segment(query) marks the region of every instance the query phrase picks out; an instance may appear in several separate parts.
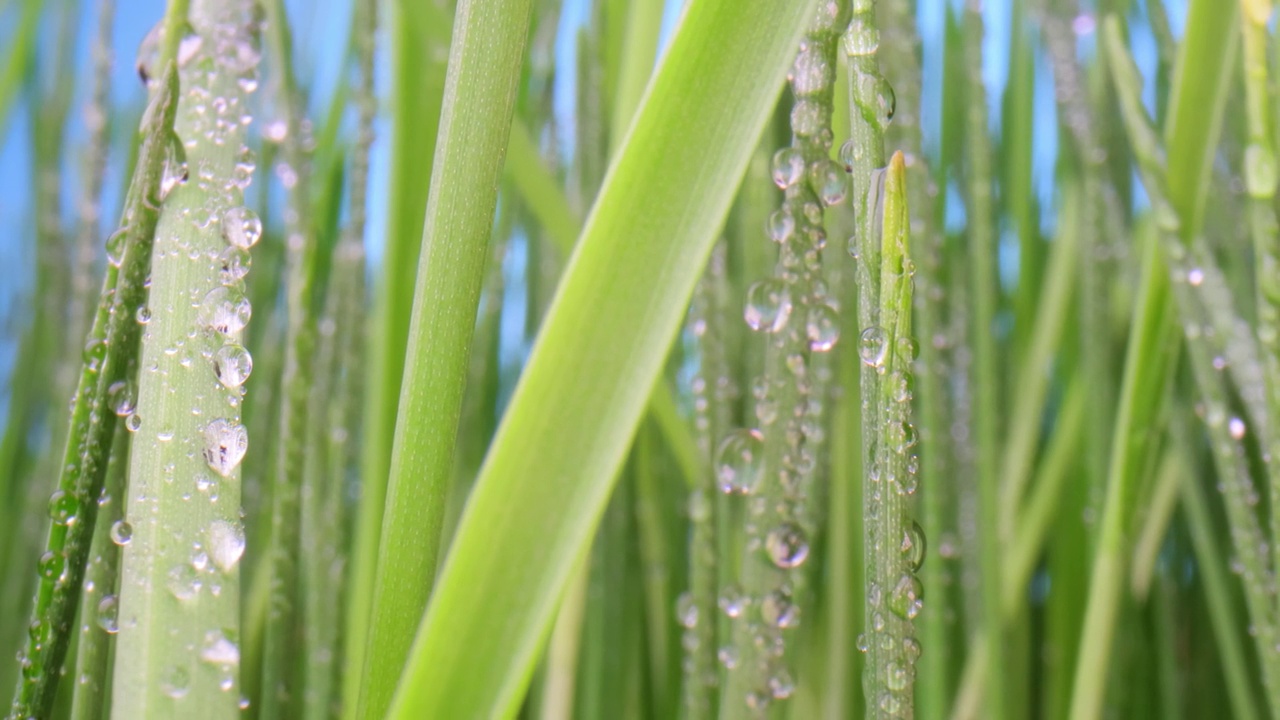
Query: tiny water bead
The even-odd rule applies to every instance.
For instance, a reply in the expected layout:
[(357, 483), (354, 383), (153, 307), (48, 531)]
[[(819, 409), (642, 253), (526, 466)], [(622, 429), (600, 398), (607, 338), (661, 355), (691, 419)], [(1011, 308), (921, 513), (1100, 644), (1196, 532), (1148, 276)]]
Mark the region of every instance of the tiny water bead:
[(771, 561), (779, 568), (786, 569), (798, 567), (804, 563), (809, 554), (809, 545), (803, 531), (799, 528), (788, 523), (779, 526), (771, 530), (765, 538), (765, 549)]
[(242, 460), (247, 450), (248, 439), (246, 430), (243, 426), (224, 419), (216, 419), (208, 424), (203, 431), (205, 444), (202, 452), (208, 466), (221, 476), (226, 477), (232, 473)]
[(213, 369), (216, 377), (223, 386), (229, 389), (235, 389), (241, 387), (250, 375), (253, 368), (253, 363), (251, 355), (242, 345), (232, 343), (222, 347), (213, 354)]
[(128, 431), (133, 432), (137, 432), (141, 427), (142, 419), (136, 411), (129, 414), (125, 419), (125, 426)]
[(784, 190), (798, 183), (804, 176), (806, 165), (803, 154), (800, 149), (793, 147), (787, 147), (775, 152), (772, 163), (772, 177), (778, 188)]
[(230, 245), (245, 249), (250, 248), (260, 240), (262, 233), (262, 224), (255, 212), (245, 206), (238, 206), (227, 209), (222, 216), (222, 226), (223, 236)]
[(730, 583), (723, 588), (717, 600), (718, 607), (725, 615), (731, 619), (735, 619), (741, 616), (747, 603), (747, 599), (743, 594), (741, 590), (736, 584)]
[(190, 675), (186, 668), (179, 666), (174, 666), (167, 671), (161, 683), (161, 689), (166, 695), (175, 700), (184, 698), (190, 692)]
[(762, 600), (760, 610), (762, 620), (768, 625), (784, 629), (792, 628), (799, 624), (799, 607), (793, 602), (791, 592), (784, 588), (778, 588), (766, 595)]
[(752, 330), (768, 333), (777, 333), (785, 327), (792, 311), (792, 302), (789, 287), (785, 280), (773, 278), (756, 282), (749, 288), (746, 304), (744, 308), (744, 320)]
[(763, 437), (758, 431), (751, 429), (739, 429), (731, 432), (724, 438), (717, 449), (715, 467), (717, 483), (722, 492), (729, 494), (749, 494), (757, 488), (764, 472), (764, 448)]
[(859, 354), (864, 364), (871, 367), (880, 368), (884, 366), (887, 358), (888, 345), (886, 333), (883, 328), (873, 326), (864, 329), (859, 338)]
[(166, 587), (174, 597), (181, 601), (188, 601), (193, 599), (198, 595), (203, 584), (194, 568), (190, 564), (183, 563), (174, 566), (169, 570), (166, 580)]
[(212, 665), (238, 667), (240, 660), (240, 651), (238, 645), (221, 630), (212, 630), (205, 633), (204, 642), (200, 654), (201, 660)]
[(201, 304), (197, 316), (198, 323), (225, 336), (239, 334), (251, 319), (252, 310), (249, 300), (239, 291), (225, 286), (216, 288), (209, 292)]
[(56, 580), (60, 578), (65, 567), (66, 558), (61, 552), (46, 551), (40, 557), (38, 561), (37, 568), (39, 576), (48, 580)]
[(119, 520), (113, 523), (109, 531), (110, 536), (113, 543), (119, 546), (126, 546), (131, 542), (133, 534), (133, 529), (130, 523), (124, 520)]
[(136, 408), (136, 385), (126, 380), (119, 380), (109, 385), (107, 397), (109, 406), (118, 417), (128, 417)]

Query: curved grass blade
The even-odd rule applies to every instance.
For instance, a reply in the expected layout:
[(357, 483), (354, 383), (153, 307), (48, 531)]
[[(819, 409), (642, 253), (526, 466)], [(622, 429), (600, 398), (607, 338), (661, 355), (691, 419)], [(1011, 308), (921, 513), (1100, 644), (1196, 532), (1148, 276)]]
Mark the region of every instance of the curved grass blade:
[(40, 557), (38, 585), (28, 641), (21, 660), (22, 672), (10, 714), (15, 718), (44, 717), (50, 713), (70, 640), (97, 513), (97, 500), (104, 482), (113, 431), (118, 420), (110, 392), (126, 392), (134, 380), (128, 377), (128, 368), (135, 367), (139, 333), (135, 310), (146, 301), (145, 281), (150, 271), (152, 247), (160, 208), (161, 185), (171, 148), (178, 99), (178, 75), (171, 65), (152, 101), (137, 166), (124, 213), (123, 227), (108, 242), (108, 252), (114, 258), (106, 273), (101, 296), (85, 348), (84, 363), (77, 388), (58, 489), (50, 501), (51, 524), (44, 554)]
[[(812, 3), (779, 4), (765, 0), (695, 0), (688, 8), (596, 204), (467, 506), (390, 713), (392, 718), (512, 716), (573, 567), (579, 565), (705, 260), (778, 90)], [(688, 113), (691, 102), (702, 110)]]

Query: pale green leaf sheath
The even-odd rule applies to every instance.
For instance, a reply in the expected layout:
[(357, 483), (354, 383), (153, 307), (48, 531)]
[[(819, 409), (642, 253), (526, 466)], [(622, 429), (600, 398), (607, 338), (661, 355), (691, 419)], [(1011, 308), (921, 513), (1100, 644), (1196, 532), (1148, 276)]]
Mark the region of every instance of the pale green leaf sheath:
[(123, 555), (112, 715), (121, 718), (231, 718), (239, 715), (239, 562), (246, 544), (240, 517), (239, 466), (249, 442), (240, 418), (244, 383), (252, 364), (239, 339), (251, 312), (242, 285), (249, 263), (248, 249), (261, 235), (261, 222), (241, 204), (254, 163), (243, 143), (248, 113), (244, 88), (255, 86), (258, 52), (254, 42), (248, 1), (193, 0), (189, 28), (181, 38), (181, 92), (175, 129), (185, 151), (187, 180), (168, 196), (156, 233), (150, 299), (138, 318), (145, 320), (137, 408), (125, 422), (133, 432), (126, 514), (132, 535)]

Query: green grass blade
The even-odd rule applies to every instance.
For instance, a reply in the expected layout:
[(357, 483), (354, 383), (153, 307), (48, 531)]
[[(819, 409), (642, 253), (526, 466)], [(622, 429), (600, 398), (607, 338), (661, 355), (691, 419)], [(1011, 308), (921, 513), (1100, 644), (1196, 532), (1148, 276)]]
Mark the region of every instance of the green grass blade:
[(531, 0), (505, 0), (495, 7), (464, 0), (457, 12), (425, 226), (389, 481), (360, 705), (362, 717), (384, 715), (435, 579), (443, 517), (479, 296), (487, 260), (498, 184), (508, 143), (531, 9)]
[(95, 523), (98, 496), (104, 483), (113, 431), (118, 420), (110, 394), (114, 385), (119, 392), (129, 392), (131, 367), (135, 373), (139, 330), (134, 318), (147, 293), (143, 285), (151, 267), (151, 251), (156, 229), (161, 182), (170, 147), (178, 101), (177, 73), (170, 70), (157, 91), (143, 143), (142, 157), (133, 181), (122, 230), (109, 251), (117, 254), (115, 264), (108, 268), (98, 309), (84, 351), (84, 361), (77, 388), (58, 489), (50, 501), (51, 522), (45, 553), (41, 556), (32, 630), (21, 660), (22, 674), (11, 711), (14, 717), (50, 714), (71, 635)]
[[(469, 502), (409, 663), (391, 717), (510, 716), (514, 711), (571, 572), (582, 557), (711, 246), (770, 109), (811, 6), (763, 1), (696, 0), (687, 10), (617, 162), (610, 172)], [(705, 110), (691, 116), (686, 110), (692, 103)]]
[[(250, 311), (236, 267), (245, 267), (245, 247), (258, 240), (261, 225), (242, 207), (242, 184), (251, 179), (236, 168), (243, 151), (245, 127), (239, 121), (248, 100), (239, 78), (256, 73), (251, 31), (248, 2), (192, 1), (189, 23), (200, 44), (181, 70), (183, 85), (176, 125), (191, 170), (189, 181), (175, 188), (166, 201), (157, 229), (148, 306), (151, 315), (143, 336), (137, 409), (128, 422), (135, 430), (131, 445), (129, 493), (126, 516), (134, 534), (123, 559), (112, 715), (146, 720), (171, 717), (220, 718), (238, 713), (239, 692), (223, 690), (224, 684), (238, 685), (240, 606), (239, 564), (244, 548), (239, 465), (249, 441), (241, 419), (247, 359), (239, 342)], [(205, 97), (222, 97), (221, 112), (208, 112)], [(168, 35), (177, 35), (182, 25), (169, 24)]]
[(390, 171), (386, 243), (379, 276), (375, 286), (375, 306), (364, 397), (361, 460), (361, 494), (355, 532), (350, 593), (345, 620), (347, 641), (343, 675), (343, 710), (346, 720), (357, 718), (390, 465), (410, 323), (410, 316), (431, 172), (435, 154), (444, 84), (451, 18), (437, 3), (400, 0), (388, 3), (386, 24), (390, 34), (392, 90), (389, 101), (391, 111), (390, 156), (407, 160), (394, 163)]

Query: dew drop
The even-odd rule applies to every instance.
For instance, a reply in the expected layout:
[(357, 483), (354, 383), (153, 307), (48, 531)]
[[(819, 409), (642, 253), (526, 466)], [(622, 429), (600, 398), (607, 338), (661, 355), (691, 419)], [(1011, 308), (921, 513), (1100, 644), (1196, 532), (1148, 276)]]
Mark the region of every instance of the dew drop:
[(777, 187), (784, 190), (798, 183), (804, 175), (806, 165), (803, 154), (798, 148), (787, 147), (775, 152), (772, 163), (772, 176)]
[(889, 607), (897, 615), (905, 619), (914, 619), (919, 613), (923, 606), (923, 587), (919, 579), (908, 573), (902, 575), (899, 579), (890, 595)]
[(40, 556), (37, 567), (38, 573), (42, 578), (50, 580), (56, 580), (61, 576), (65, 566), (65, 558), (64, 554), (47, 551)]
[(188, 601), (196, 597), (201, 588), (202, 584), (194, 569), (188, 564), (184, 563), (175, 566), (167, 573), (166, 588), (180, 601)]
[(877, 368), (883, 367), (887, 358), (888, 345), (885, 331), (877, 325), (864, 329), (859, 338), (859, 354), (864, 364)]
[(723, 613), (731, 619), (735, 619), (741, 616), (746, 604), (746, 600), (740, 588), (735, 584), (729, 583), (721, 592), (717, 601), (718, 606)]
[(253, 364), (251, 355), (243, 346), (236, 344), (228, 344), (216, 351), (213, 357), (213, 368), (215, 375), (223, 386), (232, 389), (241, 387), (252, 372)]
[(749, 494), (757, 488), (764, 471), (763, 437), (758, 431), (749, 429), (739, 429), (730, 432), (721, 442), (717, 450), (715, 468), (717, 483), (722, 492), (732, 494)]
[(222, 216), (222, 226), (223, 236), (230, 245), (245, 249), (250, 248), (258, 242), (262, 234), (262, 224), (255, 212), (245, 206), (237, 206), (227, 209)]
[(118, 520), (112, 524), (109, 532), (112, 542), (121, 547), (128, 545), (132, 541), (133, 529), (131, 524), (124, 520)]
[(845, 53), (850, 56), (865, 56), (875, 53), (878, 49), (880, 41), (879, 33), (868, 14), (859, 13), (854, 15), (842, 38), (842, 43)]
[(212, 630), (205, 633), (204, 643), (200, 653), (201, 660), (207, 663), (219, 666), (237, 666), (240, 661), (240, 653), (238, 645), (230, 639), (220, 630)]
[(819, 304), (810, 309), (806, 325), (806, 334), (808, 338), (810, 349), (816, 352), (827, 352), (835, 346), (839, 338), (840, 331), (838, 314), (831, 306), (824, 304)]
[(113, 634), (117, 633), (119, 629), (118, 622), (118, 615), (119, 603), (117, 595), (106, 595), (98, 604), (96, 614), (96, 623), (103, 630), (109, 634)]
[(216, 519), (211, 522), (207, 532), (208, 550), (216, 567), (223, 572), (228, 572), (234, 569), (245, 551), (246, 543), (244, 531), (239, 524), (220, 519)]
[(770, 240), (779, 244), (784, 243), (794, 235), (795, 229), (795, 221), (792, 215), (786, 209), (779, 209), (771, 214), (766, 223), (766, 233)]
[(785, 327), (792, 310), (792, 304), (789, 290), (786, 281), (779, 279), (766, 279), (755, 283), (749, 288), (747, 300), (744, 310), (744, 318), (747, 324), (752, 330), (768, 333), (777, 333)]
[(49, 505), (49, 515), (55, 525), (66, 526), (73, 525), (76, 521), (80, 506), (79, 501), (73, 493), (68, 493), (60, 489), (51, 494)]
[(165, 675), (162, 681), (161, 686), (162, 691), (168, 696), (173, 699), (182, 699), (190, 692), (190, 677), (188, 671), (184, 668), (180, 666), (173, 666)]
[(792, 600), (791, 593), (784, 588), (778, 588), (765, 595), (761, 602), (760, 611), (762, 619), (768, 625), (784, 629), (792, 628), (799, 624), (799, 608)]
[(243, 248), (235, 246), (229, 246), (218, 255), (218, 262), (220, 283), (225, 286), (233, 286), (245, 278), (249, 271), (252, 263), (251, 254)]
[(765, 548), (772, 562), (779, 568), (788, 569), (797, 567), (803, 564), (809, 555), (809, 547), (804, 533), (796, 526), (789, 524), (783, 524), (771, 530), (765, 538)]
[(204, 447), (202, 451), (207, 464), (219, 475), (226, 477), (232, 473), (244, 457), (248, 443), (247, 432), (243, 426), (223, 419), (215, 419), (204, 428)]
[(218, 287), (208, 293), (201, 305), (197, 317), (199, 323), (224, 335), (233, 335), (240, 332), (251, 318), (252, 309), (249, 300), (237, 290), (226, 287)]
[(129, 414), (125, 419), (125, 426), (128, 431), (132, 432), (136, 432), (140, 429), (142, 420), (136, 411)]

